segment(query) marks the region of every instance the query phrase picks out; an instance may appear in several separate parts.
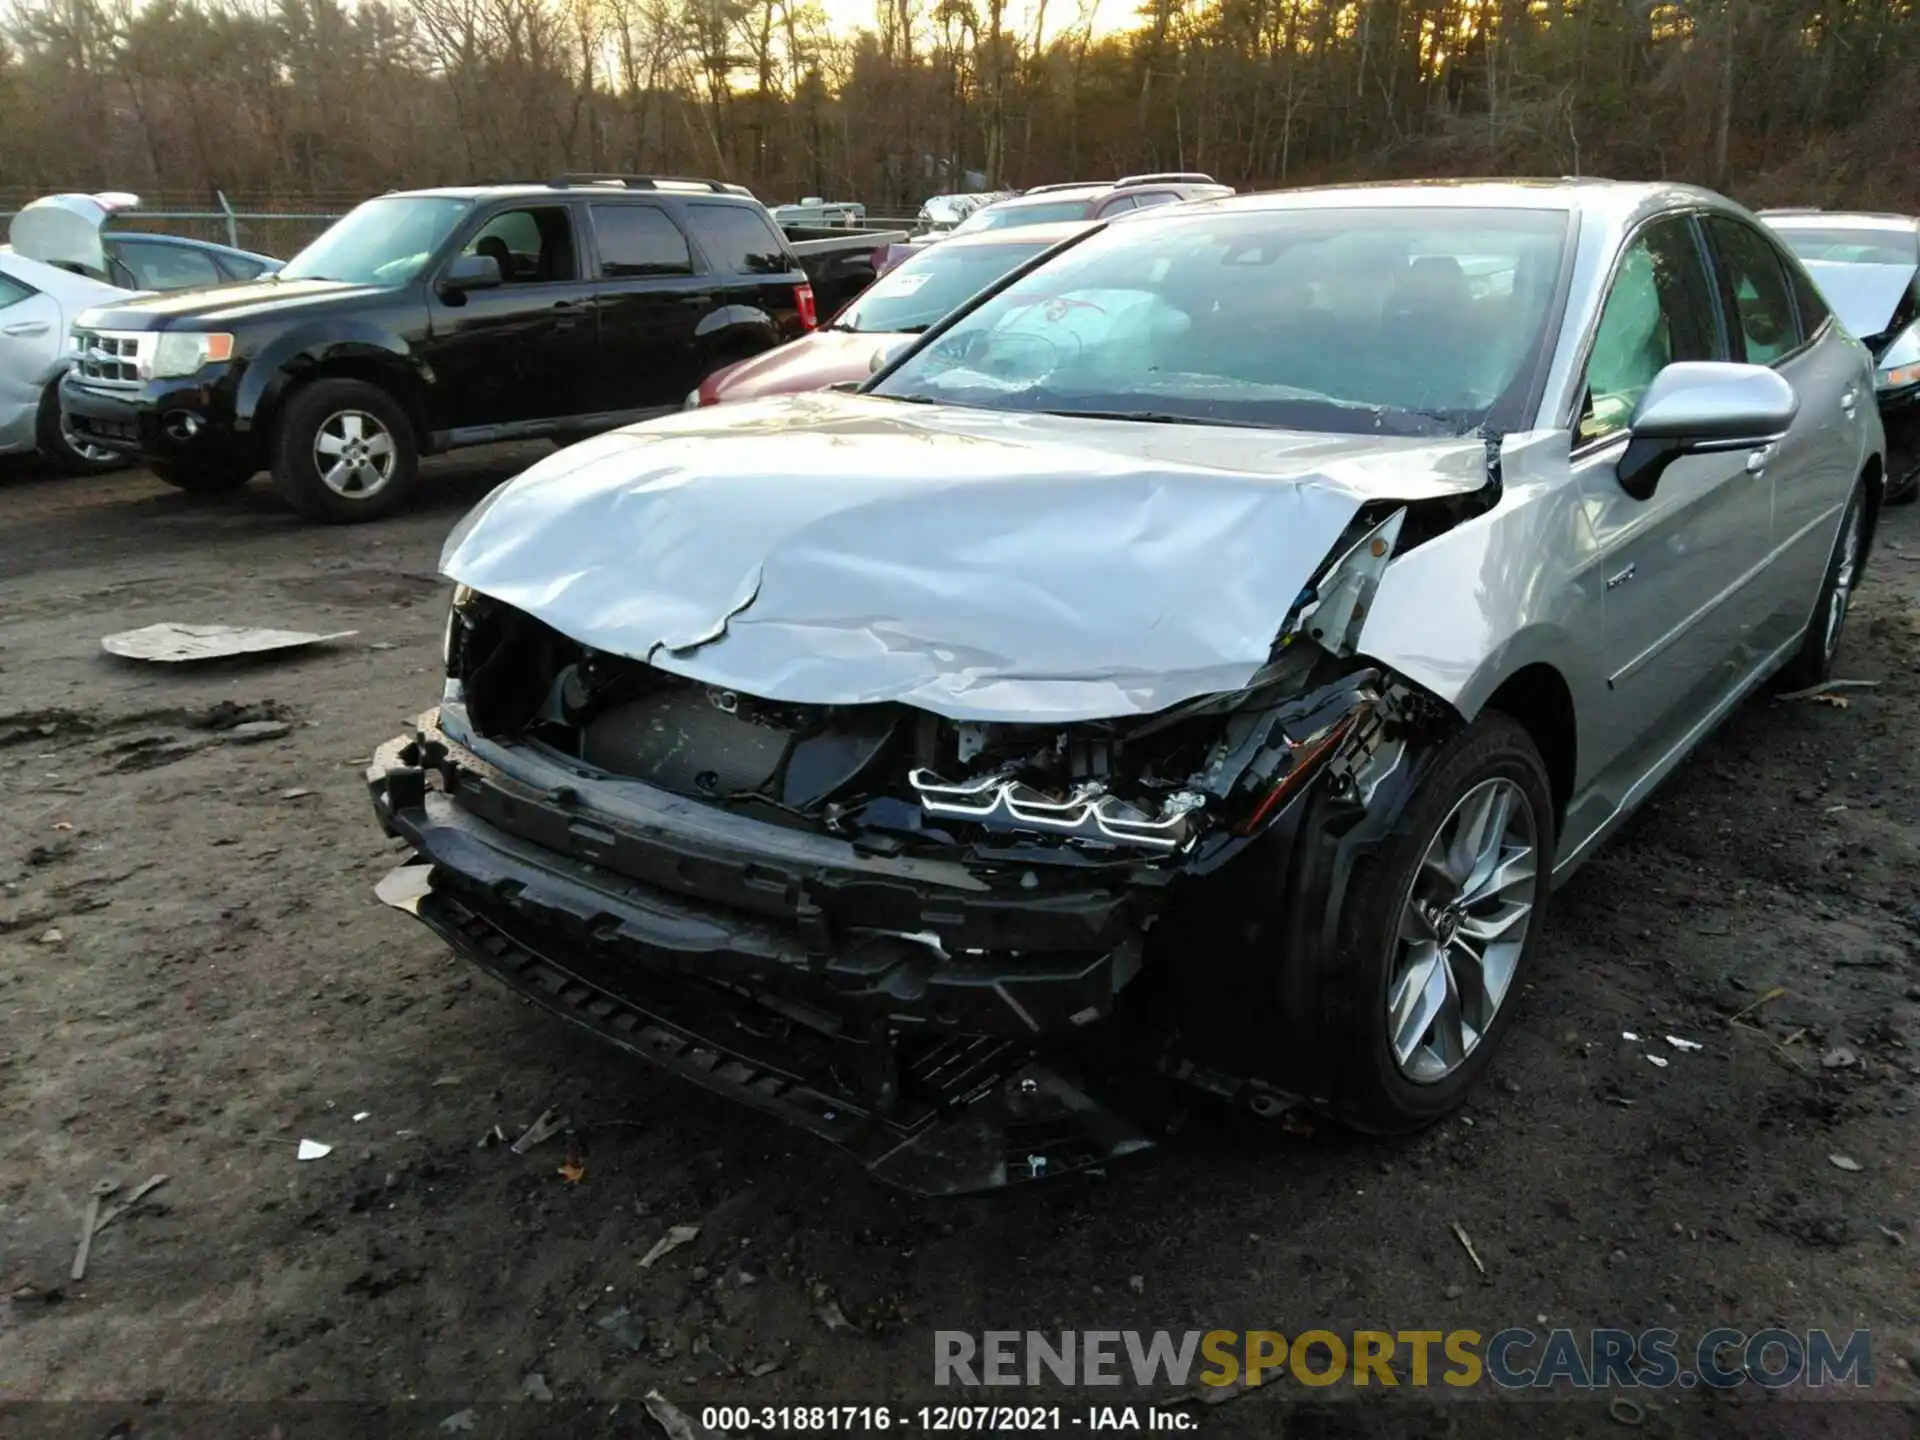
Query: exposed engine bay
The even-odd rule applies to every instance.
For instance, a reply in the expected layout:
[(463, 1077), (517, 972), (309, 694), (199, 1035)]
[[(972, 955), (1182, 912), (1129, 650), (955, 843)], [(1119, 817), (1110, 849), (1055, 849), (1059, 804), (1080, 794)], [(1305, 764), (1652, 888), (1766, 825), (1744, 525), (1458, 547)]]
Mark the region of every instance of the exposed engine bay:
[[(597, 652), (510, 608), (466, 590), (453, 610), (448, 637), (448, 671), (478, 735), (533, 742), (586, 767), (772, 821), (850, 838), (871, 853), (941, 852), (964, 846), (977, 855), (1084, 864), (1117, 857), (1130, 863), (1186, 855), (1208, 835), (1246, 834), (1344, 740), (1380, 726), (1382, 676), (1313, 644), (1287, 645), (1245, 691), (1178, 705), (1158, 715), (1060, 725), (953, 721), (898, 703), (820, 706), (771, 701), (683, 678), (633, 659)], [(1325, 604), (1303, 606), (1303, 625), (1356, 605), (1353, 584), (1330, 588)]]

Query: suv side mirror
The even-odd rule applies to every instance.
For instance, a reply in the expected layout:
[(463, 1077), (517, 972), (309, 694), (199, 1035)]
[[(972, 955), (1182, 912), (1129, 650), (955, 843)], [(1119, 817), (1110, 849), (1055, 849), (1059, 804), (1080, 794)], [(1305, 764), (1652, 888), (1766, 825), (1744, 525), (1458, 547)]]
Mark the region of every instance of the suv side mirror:
[(504, 283), (497, 259), (490, 255), (470, 254), (457, 256), (444, 270), (440, 283), (441, 290), (452, 295), (497, 287)]
[(1798, 412), (1798, 397), (1784, 378), (1765, 366), (1689, 361), (1671, 363), (1659, 372), (1637, 406), (1629, 425), (1630, 441), (1618, 465), (1619, 482), (1626, 493), (1639, 501), (1651, 498), (1666, 468), (1680, 456), (1755, 448), (1772, 442), (1786, 432)]

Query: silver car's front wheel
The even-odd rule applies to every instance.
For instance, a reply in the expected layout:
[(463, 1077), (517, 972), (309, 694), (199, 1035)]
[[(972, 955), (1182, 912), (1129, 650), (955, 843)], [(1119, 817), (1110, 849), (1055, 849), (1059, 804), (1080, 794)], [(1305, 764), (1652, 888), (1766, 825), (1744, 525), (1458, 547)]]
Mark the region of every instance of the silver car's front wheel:
[(1480, 1044), (1510, 990), (1528, 934), (1538, 870), (1537, 824), (1526, 792), (1512, 780), (1498, 777), (1482, 781), (1459, 800), (1434, 834), (1403, 903), (1387, 995), (1387, 1030), (1395, 1064), (1410, 1081), (1428, 1085), (1453, 1075)]

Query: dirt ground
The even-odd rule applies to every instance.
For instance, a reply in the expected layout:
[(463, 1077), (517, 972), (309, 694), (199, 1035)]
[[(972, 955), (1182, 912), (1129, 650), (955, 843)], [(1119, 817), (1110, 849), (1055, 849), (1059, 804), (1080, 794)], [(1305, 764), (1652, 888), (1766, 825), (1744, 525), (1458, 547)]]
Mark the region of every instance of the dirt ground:
[[(370, 751), (435, 698), (446, 596), (434, 573), (439, 542), (463, 508), (539, 453), (520, 448), (437, 462), (438, 483), (406, 517), (367, 529), (311, 528), (282, 509), (263, 481), (235, 500), (196, 501), (135, 472), (82, 483), (18, 470), (0, 476), (0, 1285), (0, 1398), (105, 1402), (114, 1416), (203, 1401), (416, 1402), (412, 1433), (462, 1432), (500, 1401), (646, 1427), (640, 1397), (654, 1387), (680, 1405), (931, 1401), (934, 1329), (1627, 1327), (1872, 1328), (1876, 1404), (1779, 1406), (1752, 1385), (1711, 1402), (1643, 1395), (1642, 1434), (1693, 1434), (1699, 1416), (1770, 1415), (1768, 1434), (1913, 1434), (1920, 1349), (1915, 1088), (1919, 1076), (1920, 508), (1889, 512), (1844, 651), (1845, 705), (1760, 698), (1747, 705), (1557, 898), (1541, 963), (1503, 1060), (1465, 1113), (1414, 1140), (1384, 1144), (1199, 1109), (1159, 1153), (1101, 1178), (965, 1201), (919, 1202), (870, 1183), (850, 1161), (765, 1119), (667, 1081), (490, 986), (371, 892), (395, 856), (372, 822), (359, 771)], [(297, 657), (190, 672), (113, 661), (99, 637), (159, 620), (259, 623), (357, 634)], [(1278, 1384), (1193, 1413), (1215, 1433), (1370, 1434), (1388, 1412)], [(1627, 1427), (1621, 1413), (1453, 1401), (1419, 1418), (1410, 1433), (1604, 1434)], [(167, 1184), (98, 1237), (84, 1282), (67, 1278), (90, 1185), (162, 1173)], [(497, 1125), (511, 1136), (552, 1105), (575, 1132), (521, 1155), (476, 1143)], [(221, 729), (239, 716), (288, 720), (285, 736), (241, 745)], [(645, 1269), (640, 1258), (674, 1225), (699, 1226), (698, 1238)], [(323, 1160), (296, 1160), (302, 1138), (332, 1146)]]

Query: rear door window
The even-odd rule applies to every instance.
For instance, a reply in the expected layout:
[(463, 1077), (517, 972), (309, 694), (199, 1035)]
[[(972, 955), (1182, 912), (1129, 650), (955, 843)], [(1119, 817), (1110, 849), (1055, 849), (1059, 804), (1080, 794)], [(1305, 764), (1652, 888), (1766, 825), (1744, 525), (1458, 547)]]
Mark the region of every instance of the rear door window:
[(658, 206), (628, 202), (624, 204), (595, 204), (589, 207), (603, 278), (626, 278), (689, 275), (695, 272), (687, 239), (671, 218)]
[(734, 275), (786, 275), (793, 267), (780, 237), (766, 216), (749, 206), (695, 202), (686, 207), (702, 248), (718, 273)]
[(1749, 364), (1768, 365), (1798, 347), (1803, 337), (1798, 329), (1785, 268), (1774, 246), (1754, 228), (1729, 216), (1709, 216), (1705, 222), (1733, 298), (1736, 340), (1744, 344), (1744, 358)]
[(19, 303), (37, 292), (7, 275), (0, 273), (0, 311)]

